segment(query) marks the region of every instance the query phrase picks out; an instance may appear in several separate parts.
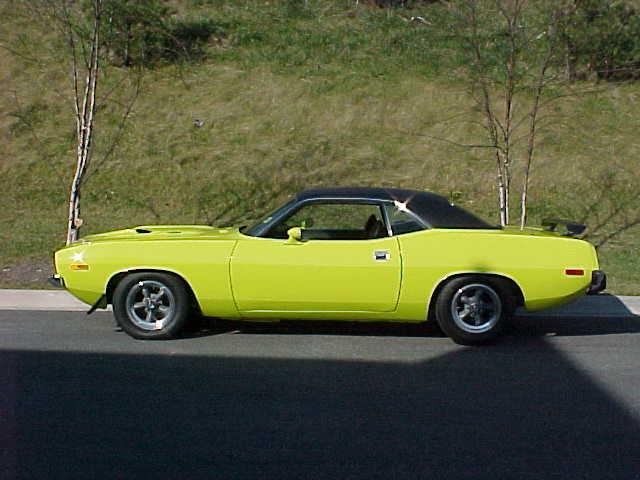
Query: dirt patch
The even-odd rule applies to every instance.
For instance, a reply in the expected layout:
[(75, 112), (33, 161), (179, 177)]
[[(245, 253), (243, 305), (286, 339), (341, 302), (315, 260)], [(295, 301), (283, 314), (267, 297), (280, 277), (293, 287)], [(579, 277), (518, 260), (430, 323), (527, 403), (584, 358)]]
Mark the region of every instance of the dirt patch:
[(53, 265), (51, 260), (26, 260), (8, 264), (0, 264), (0, 288), (53, 288), (47, 281), (48, 277), (53, 274)]

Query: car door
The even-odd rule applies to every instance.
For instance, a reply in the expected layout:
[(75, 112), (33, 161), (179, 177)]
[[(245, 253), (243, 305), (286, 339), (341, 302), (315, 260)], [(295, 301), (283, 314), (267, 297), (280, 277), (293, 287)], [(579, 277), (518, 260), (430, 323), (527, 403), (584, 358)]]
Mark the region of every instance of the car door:
[[(246, 237), (239, 240), (231, 260), (231, 280), (235, 302), (241, 312), (275, 311), (284, 312), (381, 312), (392, 311), (396, 308), (401, 278), (401, 259), (397, 240), (389, 236), (379, 205), (360, 203), (317, 203), (304, 206), (276, 225), (266, 237)], [(304, 227), (302, 241), (293, 241), (286, 238), (286, 231), (293, 226)]]

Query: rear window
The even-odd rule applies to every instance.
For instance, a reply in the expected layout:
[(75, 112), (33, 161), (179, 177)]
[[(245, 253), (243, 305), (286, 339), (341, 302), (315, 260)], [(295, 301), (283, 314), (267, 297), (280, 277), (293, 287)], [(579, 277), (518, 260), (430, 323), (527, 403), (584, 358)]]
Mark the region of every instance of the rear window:
[(492, 225), (488, 223), (471, 213), (457, 206), (451, 204), (443, 198), (428, 198), (417, 196), (408, 204), (409, 209), (413, 211), (429, 224), (432, 228), (471, 229), (499, 229), (500, 227)]

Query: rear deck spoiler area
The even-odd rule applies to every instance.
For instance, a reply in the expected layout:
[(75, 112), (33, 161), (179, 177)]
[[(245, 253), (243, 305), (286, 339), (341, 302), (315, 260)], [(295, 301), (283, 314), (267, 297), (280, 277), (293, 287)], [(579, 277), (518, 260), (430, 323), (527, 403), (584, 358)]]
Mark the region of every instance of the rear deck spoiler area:
[(582, 224), (573, 221), (560, 219), (544, 219), (542, 222), (542, 226), (549, 231), (556, 231), (557, 227), (560, 225), (564, 227), (565, 231), (563, 234), (569, 236), (576, 236), (582, 234), (586, 230), (586, 226)]

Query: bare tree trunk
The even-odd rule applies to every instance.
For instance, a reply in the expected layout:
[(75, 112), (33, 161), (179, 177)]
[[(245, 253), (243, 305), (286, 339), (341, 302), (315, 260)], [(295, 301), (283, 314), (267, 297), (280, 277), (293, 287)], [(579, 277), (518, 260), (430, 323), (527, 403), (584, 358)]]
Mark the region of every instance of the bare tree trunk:
[(503, 4), (499, 4), (500, 10), (508, 26), (509, 50), (505, 65), (506, 78), (506, 82), (504, 94), (505, 105), (503, 122), (498, 124), (501, 130), (503, 143), (504, 147), (502, 171), (503, 171), (503, 177), (504, 213), (501, 222), (504, 227), (509, 223), (509, 200), (511, 177), (510, 171), (511, 161), (511, 144), (513, 130), (512, 125), (514, 100), (515, 94), (515, 72), (517, 60), (517, 53), (516, 40), (518, 24), (520, 17), (520, 13), (521, 3), (517, 0), (512, 5), (513, 11), (509, 12), (508, 7)]
[(90, 160), (93, 134), (94, 119), (96, 107), (96, 95), (99, 66), (99, 32), (100, 28), (102, 0), (93, 0), (93, 29), (91, 39), (91, 48), (89, 60), (86, 69), (84, 93), (81, 100), (78, 85), (78, 58), (73, 28), (68, 10), (65, 7), (65, 17), (67, 24), (69, 46), (71, 50), (75, 101), (77, 134), (77, 156), (76, 167), (69, 198), (69, 211), (67, 235), (67, 245), (77, 240), (79, 235), (79, 231), (82, 224), (80, 204), (82, 182)]
[(504, 170), (504, 162), (498, 148), (496, 148), (497, 185), (498, 189), (499, 216), (500, 220), (500, 225), (504, 227), (508, 224), (509, 220), (509, 185), (508, 185)]
[(510, 180), (508, 151), (500, 144), (499, 129), (504, 133), (504, 128), (494, 113), (489, 86), (484, 73), (484, 60), (481, 48), (481, 42), (478, 30), (479, 26), (475, 2), (469, 2), (469, 15), (466, 20), (472, 32), (470, 43), (475, 65), (476, 85), (480, 90), (481, 96), (479, 102), (485, 117), (485, 125), (492, 147), (495, 151), (496, 159), (496, 181), (498, 190), (499, 217), (501, 226), (506, 226), (509, 221), (509, 196)]
[(531, 168), (535, 143), (536, 119), (539, 106), (539, 92), (534, 101), (534, 106), (531, 111), (530, 128), (528, 136), (527, 154), (524, 173), (523, 186), (521, 194), (521, 211), (520, 226), (521, 230), (525, 228), (527, 217), (527, 208), (528, 192)]
[[(544, 108), (543, 93), (548, 85), (547, 71), (556, 55), (560, 54), (559, 41), (569, 41), (558, 33), (559, 20), (574, 13), (579, 0), (534, 2), (529, 0), (490, 0), (486, 2), (475, 0), (442, 0), (460, 21), (461, 31), (471, 58), (467, 70), (476, 103), (484, 118), (484, 124), (489, 140), (488, 144), (495, 152), (496, 178), (500, 222), (502, 226), (508, 225), (510, 220), (510, 203), (514, 161), (519, 159), (520, 129), (529, 128), (524, 136), (527, 140), (523, 169), (524, 179), (520, 199), (520, 225), (522, 229), (526, 223), (528, 194), (540, 111)], [(495, 42), (505, 46), (499, 50), (499, 62), (488, 57), (496, 51), (490, 40), (491, 36), (498, 36)], [(541, 42), (547, 42), (543, 55), (533, 63), (530, 54), (535, 56)], [(499, 19), (499, 28), (489, 20), (482, 17), (483, 12)], [(526, 91), (533, 91), (532, 107), (524, 107), (523, 103), (529, 103)], [(573, 46), (565, 45), (569, 56), (565, 60), (575, 53)], [(529, 72), (533, 66), (535, 74), (533, 80), (529, 81)], [(494, 91), (500, 98), (500, 104), (491, 96)], [(538, 25), (538, 18), (545, 18), (545, 24)], [(522, 98), (527, 98), (522, 104), (516, 100)], [(546, 14), (551, 14), (550, 21), (546, 21)], [(549, 100), (553, 100), (564, 97), (559, 95)], [(500, 70), (496, 76), (496, 66)]]
[[(546, 70), (548, 66), (548, 61), (546, 61), (541, 70), (535, 91), (533, 103), (530, 114), (527, 149), (525, 164), (523, 184), (521, 195), (521, 211), (520, 226), (521, 230), (525, 228), (527, 217), (527, 208), (528, 192), (531, 169), (535, 145), (535, 141), (537, 122), (537, 117), (539, 110), (542, 93), (544, 86), (544, 79)], [(550, 61), (550, 54), (548, 58)]]
[(561, 14), (558, 10), (553, 15), (550, 23), (548, 27), (548, 33), (550, 38), (547, 51), (540, 67), (539, 74), (534, 87), (534, 94), (533, 103), (529, 115), (529, 128), (527, 137), (527, 148), (524, 173), (523, 184), (521, 195), (521, 212), (520, 225), (521, 231), (525, 227), (527, 219), (527, 207), (528, 193), (532, 163), (535, 145), (535, 139), (537, 127), (538, 114), (543, 91), (546, 86), (546, 74), (553, 57), (556, 44), (551, 39), (556, 38), (556, 23)]

